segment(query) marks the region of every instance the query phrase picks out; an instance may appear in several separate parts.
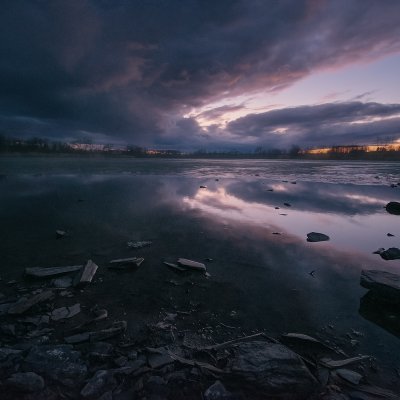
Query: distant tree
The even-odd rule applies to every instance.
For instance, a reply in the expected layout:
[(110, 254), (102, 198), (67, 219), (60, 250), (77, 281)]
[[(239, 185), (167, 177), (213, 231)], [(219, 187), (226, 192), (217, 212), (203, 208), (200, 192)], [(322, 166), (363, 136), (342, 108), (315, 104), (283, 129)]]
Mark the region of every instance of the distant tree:
[(300, 155), (301, 149), (298, 145), (292, 145), (288, 153), (289, 156), (293, 158), (298, 157)]

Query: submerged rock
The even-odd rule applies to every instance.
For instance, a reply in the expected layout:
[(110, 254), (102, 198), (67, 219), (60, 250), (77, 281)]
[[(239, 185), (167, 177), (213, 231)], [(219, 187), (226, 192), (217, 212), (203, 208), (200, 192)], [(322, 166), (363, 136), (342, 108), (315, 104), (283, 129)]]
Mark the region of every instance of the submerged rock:
[(284, 345), (259, 341), (255, 341), (239, 344), (235, 349), (235, 355), (229, 366), (233, 375), (238, 383), (242, 386), (242, 382), (247, 385), (250, 390), (268, 393), (269, 398), (285, 400), (296, 400), (307, 399), (312, 393), (317, 385), (317, 381), (307, 368), (299, 356)]
[(307, 241), (310, 242), (314, 242), (327, 241), (330, 239), (329, 236), (326, 235), (322, 233), (315, 232), (311, 232), (307, 234)]
[(387, 300), (397, 303), (400, 303), (400, 275), (384, 271), (374, 270), (363, 270), (361, 273), (360, 282), (361, 286), (371, 290), (371, 291)]
[(380, 249), (376, 252), (375, 253), (379, 254), (383, 259), (387, 260), (391, 260), (400, 259), (400, 249), (392, 247), (386, 250), (385, 250), (382, 248)]
[(385, 207), (387, 212), (391, 214), (398, 215), (400, 215), (400, 203), (398, 202), (392, 201), (394, 202), (389, 202)]

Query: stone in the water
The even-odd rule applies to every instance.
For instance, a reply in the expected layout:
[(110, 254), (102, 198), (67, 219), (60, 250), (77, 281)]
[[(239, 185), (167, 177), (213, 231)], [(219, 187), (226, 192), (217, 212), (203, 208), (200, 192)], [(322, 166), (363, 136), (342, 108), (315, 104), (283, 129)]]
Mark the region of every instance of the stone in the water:
[(82, 269), (84, 267), (81, 265), (74, 265), (76, 266), (54, 267), (43, 268), (41, 267), (36, 267), (26, 268), (25, 270), (25, 274), (31, 276), (39, 278), (43, 278), (48, 277), (60, 275), (64, 274), (78, 271)]
[(6, 385), (15, 389), (19, 391), (26, 392), (35, 392), (43, 390), (44, 386), (45, 386), (43, 378), (37, 374), (33, 372), (26, 372), (24, 373), (16, 373), (10, 376), (6, 381)]
[(227, 391), (223, 384), (218, 380), (204, 392), (204, 399), (207, 400), (228, 400), (232, 398), (231, 393)]
[(61, 230), (56, 230), (56, 238), (59, 239), (65, 237), (67, 233), (65, 232), (67, 231)]
[(57, 288), (68, 288), (72, 286), (73, 282), (73, 277), (69, 276), (64, 276), (66, 277), (57, 278), (52, 280), (51, 282), (52, 286), (56, 287)]
[(103, 393), (113, 389), (117, 386), (117, 383), (112, 372), (107, 370), (98, 370), (95, 374), (88, 382), (84, 387), (80, 393), (83, 398), (95, 398), (101, 396)]
[(400, 275), (384, 271), (374, 270), (362, 270), (360, 280), (360, 285), (372, 291), (383, 298), (396, 303), (400, 303)]
[(178, 262), (179, 265), (189, 269), (192, 269), (201, 271), (206, 272), (206, 266), (202, 263), (198, 262), (183, 258), (179, 258), (177, 262)]
[(76, 304), (68, 307), (63, 307), (53, 310), (51, 314), (51, 318), (53, 321), (57, 321), (62, 319), (71, 318), (81, 312), (79, 303)]
[(392, 201), (394, 202), (389, 202), (385, 207), (387, 212), (391, 214), (398, 215), (400, 215), (400, 203), (398, 202)]
[(138, 241), (136, 242), (131, 241), (127, 242), (127, 248), (132, 248), (136, 249), (146, 247), (152, 244), (152, 242), (150, 241)]
[(53, 298), (54, 294), (53, 291), (49, 290), (48, 291), (44, 291), (36, 295), (29, 298), (23, 298), (18, 301), (11, 306), (8, 310), (9, 315), (10, 314), (21, 314), (29, 310), (30, 308), (39, 303), (50, 299)]
[(24, 371), (34, 372), (43, 376), (71, 387), (84, 380), (87, 373), (87, 368), (81, 359), (81, 353), (73, 349), (73, 346), (69, 345), (41, 345), (39, 346), (33, 346), (30, 350), (24, 362), (23, 367)]
[(247, 385), (249, 391), (264, 392), (271, 396), (266, 398), (286, 400), (298, 400), (307, 399), (313, 392), (317, 386), (317, 382), (298, 355), (285, 346), (278, 344), (259, 341), (238, 344), (235, 349), (235, 355), (229, 366), (236, 379), (242, 383)]
[(337, 369), (336, 372), (340, 377), (350, 383), (355, 384), (353, 385), (358, 385), (363, 377), (362, 376), (362, 375), (354, 371), (346, 369)]
[(380, 252), (378, 253), (383, 259), (387, 260), (391, 260), (400, 259), (400, 249), (392, 247), (393, 248), (386, 249), (388, 250), (381, 249), (377, 250)]
[(80, 286), (85, 285), (91, 282), (98, 268), (98, 267), (92, 260), (88, 260), (86, 264), (79, 272), (75, 277), (73, 283), (74, 286)]
[(329, 236), (326, 235), (322, 233), (315, 232), (311, 232), (307, 234), (307, 241), (310, 242), (314, 242), (327, 241), (330, 239)]

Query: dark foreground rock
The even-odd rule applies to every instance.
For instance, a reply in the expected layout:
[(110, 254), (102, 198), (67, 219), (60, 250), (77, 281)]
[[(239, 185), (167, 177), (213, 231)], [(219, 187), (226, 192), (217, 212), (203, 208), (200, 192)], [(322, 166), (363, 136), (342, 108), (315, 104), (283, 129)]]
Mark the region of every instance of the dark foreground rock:
[(35, 392), (43, 390), (45, 385), (42, 377), (33, 372), (28, 372), (24, 373), (16, 373), (10, 376), (6, 381), (6, 385), (11, 388), (15, 389), (16, 391), (27, 392)]
[(248, 386), (249, 390), (264, 392), (265, 398), (278, 399), (282, 400), (287, 399), (296, 400), (307, 399), (317, 387), (317, 381), (305, 365), (298, 355), (285, 346), (279, 344), (262, 341), (255, 341), (239, 344), (235, 349), (235, 356), (231, 362), (230, 367), (232, 373), (236, 378), (238, 383)]
[(400, 304), (400, 275), (384, 271), (374, 270), (363, 270), (361, 273), (360, 282), (361, 286), (371, 290), (375, 294), (379, 297), (381, 297), (391, 302)]
[(25, 371), (32, 371), (44, 376), (44, 377), (71, 387), (80, 383), (85, 379), (87, 372), (87, 367), (81, 360), (81, 353), (77, 351), (70, 345), (43, 345), (39, 346), (33, 346), (29, 352), (26, 358), (23, 366)]
[(400, 249), (392, 247), (386, 250), (382, 249), (378, 250), (376, 253), (380, 255), (383, 259), (387, 260), (391, 260), (400, 259)]

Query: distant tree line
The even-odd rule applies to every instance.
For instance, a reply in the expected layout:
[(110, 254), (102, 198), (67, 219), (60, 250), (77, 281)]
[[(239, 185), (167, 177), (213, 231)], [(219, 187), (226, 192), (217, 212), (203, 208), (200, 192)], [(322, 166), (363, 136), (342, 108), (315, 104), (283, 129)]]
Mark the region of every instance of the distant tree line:
[(252, 151), (242, 151), (235, 149), (220, 151), (212, 151), (204, 149), (184, 153), (178, 150), (150, 150), (136, 145), (116, 146), (112, 144), (106, 144), (102, 145), (90, 143), (67, 143), (59, 141), (52, 141), (47, 139), (36, 137), (25, 139), (14, 138), (5, 136), (0, 134), (0, 153), (19, 153), (24, 154), (29, 153), (54, 154), (91, 154), (114, 155), (123, 155), (135, 157), (168, 158), (228, 158), (285, 159), (355, 159), (378, 160), (400, 160), (400, 146), (390, 145), (386, 145), (376, 146), (373, 151), (367, 146), (354, 145), (346, 146), (333, 146), (323, 152), (316, 152), (310, 149), (303, 149), (299, 146), (295, 144), (288, 149), (271, 148), (258, 146)]

